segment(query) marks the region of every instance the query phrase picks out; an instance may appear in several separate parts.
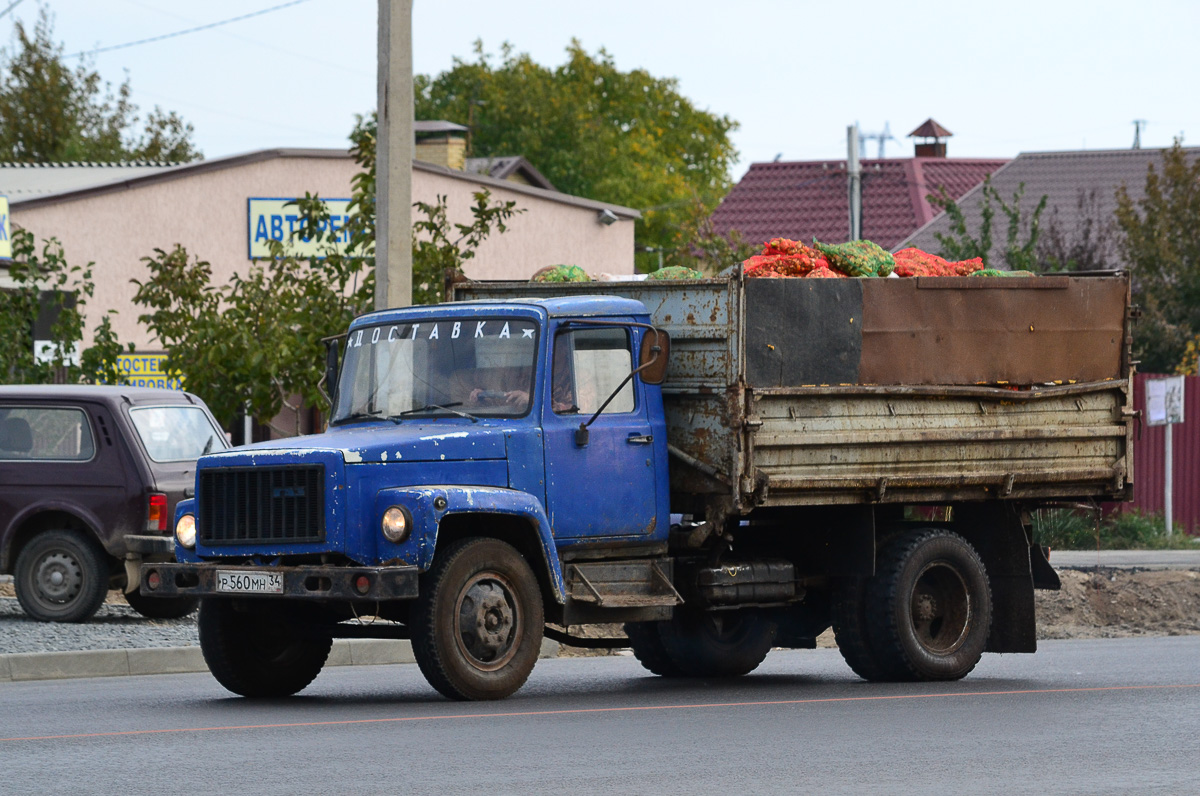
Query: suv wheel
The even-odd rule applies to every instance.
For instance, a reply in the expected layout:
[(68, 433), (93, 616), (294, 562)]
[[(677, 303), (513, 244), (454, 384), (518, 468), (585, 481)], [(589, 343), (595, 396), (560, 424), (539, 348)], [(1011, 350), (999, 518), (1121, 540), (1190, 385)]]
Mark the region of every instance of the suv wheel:
[(21, 551), (16, 562), (14, 585), (18, 601), (27, 614), (39, 621), (82, 622), (92, 617), (103, 602), (108, 590), (109, 574), (105, 555), (94, 542), (74, 531), (53, 530), (36, 535)]
[(188, 616), (194, 612), (199, 605), (199, 598), (193, 597), (148, 597), (143, 595), (136, 589), (123, 595), (131, 608), (144, 617), (152, 619), (176, 619)]

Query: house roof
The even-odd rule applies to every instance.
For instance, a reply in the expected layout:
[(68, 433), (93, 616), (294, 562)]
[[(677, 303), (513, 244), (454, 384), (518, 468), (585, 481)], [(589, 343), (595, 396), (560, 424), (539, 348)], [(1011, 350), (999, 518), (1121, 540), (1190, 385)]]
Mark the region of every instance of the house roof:
[[(991, 184), (1006, 201), (1024, 184), (1022, 215), (1034, 208), (1042, 195), (1047, 196), (1047, 206), (1041, 217), (1043, 233), (1051, 220), (1067, 231), (1077, 228), (1089, 215), (1097, 219), (1111, 219), (1116, 207), (1115, 191), (1123, 184), (1134, 201), (1142, 199), (1148, 167), (1153, 164), (1161, 174), (1162, 149), (1135, 150), (1101, 150), (1023, 153), (991, 175)], [(902, 242), (934, 253), (940, 250), (936, 235), (949, 233), (950, 221), (946, 214), (939, 214)], [(982, 183), (963, 194), (958, 200), (968, 231), (972, 234), (978, 234), (981, 215), (979, 204), (982, 194)], [(1006, 222), (998, 212), (995, 224), (1005, 225), (1000, 229), (993, 229), (994, 245), (990, 262), (1002, 263)], [(1190, 158), (1200, 157), (1200, 148), (1185, 148)]]
[[(166, 167), (148, 173), (122, 176), (117, 179), (35, 195), (9, 202), (11, 210), (16, 211), (132, 189), (148, 185), (279, 158), (351, 159), (350, 152), (340, 149), (316, 149), (281, 148), (257, 151)], [(629, 220), (639, 218), (640, 212), (634, 209), (566, 194), (561, 192), (479, 174), (472, 174), (414, 160), (412, 169), (433, 173), (478, 185), (534, 196), (554, 202), (598, 211), (609, 210), (620, 218)], [(4, 187), (0, 182), (0, 194)]]
[(418, 120), (413, 123), (414, 134), (419, 136), (424, 134), (453, 133), (466, 133), (469, 129), (468, 127), (444, 120)]
[[(725, 234), (736, 228), (750, 243), (764, 242), (775, 237), (836, 243), (846, 241), (849, 235), (848, 182), (845, 160), (754, 163), (711, 216), (715, 231)], [(1005, 160), (924, 158), (862, 160), (863, 237), (889, 249), (932, 219), (936, 213), (926, 197), (942, 188), (952, 197), (957, 198), (1004, 164)]]
[(952, 137), (954, 134), (931, 118), (923, 123), (910, 133), (907, 137), (927, 137), (937, 138)]
[(56, 193), (113, 182), (117, 182), (133, 177), (157, 173), (178, 165), (178, 163), (137, 161), (129, 162), (0, 163), (0, 195), (7, 195), (13, 202), (40, 195)]
[(465, 172), (475, 174), (484, 174), (498, 179), (511, 181), (515, 179), (531, 185), (549, 190), (556, 190), (553, 184), (522, 156), (506, 156), (508, 157), (478, 158), (466, 158), (464, 168)]

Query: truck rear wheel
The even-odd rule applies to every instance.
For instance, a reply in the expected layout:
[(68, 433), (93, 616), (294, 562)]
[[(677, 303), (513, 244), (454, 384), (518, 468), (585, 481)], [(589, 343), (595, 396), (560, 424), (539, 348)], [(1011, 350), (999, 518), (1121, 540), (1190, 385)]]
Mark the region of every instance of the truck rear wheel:
[(89, 538), (71, 530), (52, 530), (37, 534), (19, 553), (15, 566), (14, 589), (20, 605), (28, 615), (37, 620), (51, 622), (83, 622), (91, 618), (103, 603), (108, 591), (109, 573), (105, 553)]
[(663, 643), (659, 631), (660, 622), (631, 622), (624, 625), (624, 629), (635, 657), (645, 669), (656, 675), (667, 677), (677, 677), (684, 676), (684, 671), (672, 660)]
[(298, 636), (273, 606), (248, 601), (239, 606), (229, 599), (209, 598), (201, 602), (198, 624), (201, 652), (211, 672), (220, 684), (232, 692), (247, 697), (280, 697), (295, 694), (310, 684), (323, 668), (332, 646), (332, 638)]
[(866, 596), (870, 643), (886, 679), (908, 681), (957, 680), (968, 674), (980, 660), (990, 632), (992, 615), (990, 585), (983, 562), (973, 547), (962, 536), (939, 529), (924, 529), (893, 538), (878, 552), (876, 574), (869, 582)]
[(772, 647), (777, 629), (776, 624), (757, 613), (749, 611), (706, 612), (677, 608), (673, 619), (659, 624), (659, 632), (663, 646), (669, 658), (683, 675), (695, 677), (733, 677), (747, 674), (761, 664)]
[(459, 541), (444, 551), (438, 551), (433, 567), (421, 576), (420, 593), (412, 612), (411, 633), (414, 655), (426, 680), (444, 696), (458, 700), (495, 700), (512, 695), (525, 683), (539, 655), (544, 625), (544, 609), (536, 577), (527, 562), (512, 546), (494, 539), (476, 538)]
[(868, 578), (849, 578), (835, 585), (832, 596), (831, 607), (832, 626), (839, 651), (846, 662), (854, 672), (865, 680), (874, 681), (885, 679), (886, 672), (870, 642), (867, 624), (867, 600), (866, 595)]

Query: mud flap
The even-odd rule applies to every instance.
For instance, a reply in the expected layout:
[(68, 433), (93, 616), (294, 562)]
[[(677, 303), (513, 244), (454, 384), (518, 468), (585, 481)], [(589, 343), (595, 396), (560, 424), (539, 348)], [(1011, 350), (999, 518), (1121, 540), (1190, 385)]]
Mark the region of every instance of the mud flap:
[(1061, 581), (1056, 571), (1049, 563), (1046, 549), (1038, 545), (1030, 545), (1030, 559), (1034, 589), (1051, 590), (1061, 590)]
[(993, 621), (985, 652), (1031, 653), (1036, 651), (1036, 622), (1034, 606), (1034, 585), (1031, 567), (1031, 549), (1016, 506), (992, 502), (976, 504), (957, 504), (954, 511), (955, 529), (975, 547), (985, 564), (991, 585)]

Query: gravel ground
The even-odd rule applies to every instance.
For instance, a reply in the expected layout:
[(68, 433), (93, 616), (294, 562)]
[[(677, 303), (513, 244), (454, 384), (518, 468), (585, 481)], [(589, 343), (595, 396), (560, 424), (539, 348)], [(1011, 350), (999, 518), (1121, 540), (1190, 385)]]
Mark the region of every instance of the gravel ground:
[[(1104, 638), (1130, 636), (1200, 634), (1200, 571), (1146, 571), (1093, 568), (1086, 570), (1060, 570), (1064, 589), (1059, 592), (1036, 592), (1039, 638)], [(185, 646), (198, 646), (196, 615), (176, 620), (153, 620), (142, 617), (129, 607), (118, 592), (111, 592), (106, 603), (91, 621), (77, 624), (43, 623), (28, 619), (13, 596), (12, 578), (0, 575), (0, 654), (30, 652)], [(621, 636), (620, 625), (589, 627), (585, 635), (611, 637)], [(563, 655), (610, 654), (606, 651), (588, 651), (563, 647)], [(818, 638), (819, 646), (836, 646), (830, 631)]]
[(153, 620), (143, 617), (128, 606), (118, 592), (110, 592), (108, 599), (91, 621), (84, 623), (44, 623), (31, 620), (24, 613), (13, 595), (11, 577), (4, 576), (0, 578), (0, 654), (13, 653), (186, 646), (198, 646), (196, 615), (174, 620)]

